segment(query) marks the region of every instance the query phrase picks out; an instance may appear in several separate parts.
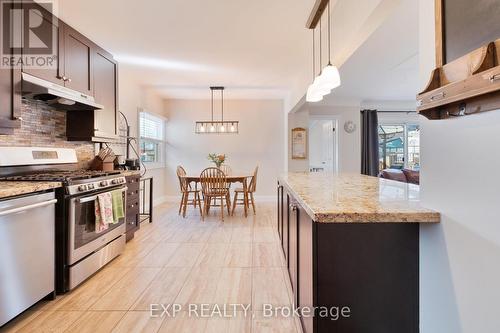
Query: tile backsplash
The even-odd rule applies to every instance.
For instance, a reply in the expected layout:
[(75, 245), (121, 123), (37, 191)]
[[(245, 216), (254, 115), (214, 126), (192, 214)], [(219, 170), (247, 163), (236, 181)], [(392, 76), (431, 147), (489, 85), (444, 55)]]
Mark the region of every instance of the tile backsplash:
[(75, 149), (79, 163), (79, 167), (87, 168), (90, 162), (95, 157), (95, 145), (91, 142), (86, 142), (66, 141), (66, 111), (60, 111), (52, 108), (41, 102), (23, 100), (21, 112), (22, 121), (21, 128), (15, 130), (14, 134), (10, 135), (0, 135), (0, 146), (21, 146), (44, 147), (71, 148)]

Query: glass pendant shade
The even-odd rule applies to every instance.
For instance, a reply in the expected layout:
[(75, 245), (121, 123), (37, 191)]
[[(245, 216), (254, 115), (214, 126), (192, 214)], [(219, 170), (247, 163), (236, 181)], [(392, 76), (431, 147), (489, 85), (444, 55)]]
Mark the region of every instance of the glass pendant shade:
[(309, 85), (306, 96), (306, 101), (309, 102), (318, 102), (322, 100), (323, 99), (323, 95), (319, 93), (318, 92), (314, 83), (310, 84), (312, 85)]
[(329, 64), (322, 70), (321, 74), (318, 78), (318, 87), (319, 91), (328, 93), (332, 90), (340, 86), (341, 82), (339, 72), (336, 66)]

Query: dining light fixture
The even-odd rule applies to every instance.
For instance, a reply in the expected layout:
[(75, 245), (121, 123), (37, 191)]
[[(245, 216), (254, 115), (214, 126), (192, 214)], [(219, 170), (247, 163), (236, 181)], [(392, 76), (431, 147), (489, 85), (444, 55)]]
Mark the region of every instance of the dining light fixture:
[[(331, 38), (330, 34), (331, 30), (330, 11), (330, 5), (328, 1), (327, 9), (328, 13), (328, 53), (329, 63), (321, 71), (319, 76), (315, 77), (312, 84), (308, 88), (306, 96), (306, 102), (317, 102), (322, 100), (324, 96), (330, 93), (334, 89), (341, 85), (340, 75), (338, 69), (331, 61)], [(315, 75), (315, 48), (314, 27), (313, 30), (313, 78)], [(320, 69), (322, 66), (321, 50), (322, 41), (322, 37), (321, 33), (322, 29), (321, 24), (321, 16), (320, 18), (319, 26), (320, 32)]]
[[(195, 134), (237, 134), (239, 127), (239, 121), (232, 120), (230, 121), (224, 121), (224, 87), (218, 86), (210, 86), (211, 92), (211, 121), (196, 121), (195, 126)], [(221, 121), (214, 121), (214, 91), (216, 90), (221, 92)]]

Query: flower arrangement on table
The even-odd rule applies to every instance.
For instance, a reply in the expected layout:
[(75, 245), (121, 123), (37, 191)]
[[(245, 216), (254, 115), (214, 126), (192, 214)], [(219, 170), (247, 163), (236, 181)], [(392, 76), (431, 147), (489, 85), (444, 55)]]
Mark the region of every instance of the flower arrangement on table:
[(208, 160), (209, 160), (215, 164), (219, 169), (226, 159), (226, 155), (224, 154), (218, 154), (212, 153), (208, 155)]

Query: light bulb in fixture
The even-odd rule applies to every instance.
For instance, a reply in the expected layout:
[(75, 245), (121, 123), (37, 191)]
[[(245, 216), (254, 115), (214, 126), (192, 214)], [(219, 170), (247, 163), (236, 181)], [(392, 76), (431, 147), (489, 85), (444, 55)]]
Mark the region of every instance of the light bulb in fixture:
[(200, 128), (200, 132), (205, 132), (205, 128), (203, 124), (202, 124)]
[(322, 100), (323, 99), (323, 95), (318, 92), (315, 84), (313, 82), (308, 88), (306, 97), (306, 101), (309, 102), (318, 102)]
[(222, 124), (220, 128), (221, 133), (222, 132), (225, 132), (225, 128), (223, 124)]
[(235, 130), (234, 124), (231, 124), (230, 131), (232, 132), (236, 131)]
[(215, 126), (213, 125), (211, 125), (210, 130), (211, 132), (215, 132)]

